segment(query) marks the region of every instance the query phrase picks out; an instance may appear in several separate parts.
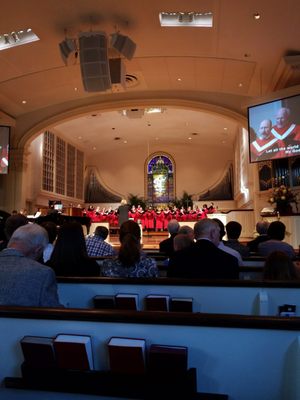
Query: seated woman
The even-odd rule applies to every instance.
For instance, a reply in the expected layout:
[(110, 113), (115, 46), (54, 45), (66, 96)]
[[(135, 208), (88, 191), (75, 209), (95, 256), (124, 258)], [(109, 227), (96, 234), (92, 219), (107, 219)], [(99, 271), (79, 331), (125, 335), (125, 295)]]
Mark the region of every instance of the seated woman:
[(141, 251), (141, 247), (140, 243), (141, 235), (140, 228), (138, 224), (132, 220), (128, 220), (121, 225), (119, 236), (121, 244), (117, 258), (104, 260), (101, 270), (101, 275), (109, 277), (157, 277), (159, 273), (155, 260), (144, 255)]
[(99, 276), (100, 268), (96, 261), (88, 257), (87, 253), (86, 244), (81, 224), (77, 222), (66, 222), (59, 229), (56, 242), (53, 249), (50, 259), (46, 264), (53, 268), (57, 276)]
[(266, 259), (263, 272), (263, 278), (266, 280), (292, 280), (297, 279), (297, 272), (294, 264), (290, 257), (284, 252), (280, 251), (272, 251)]

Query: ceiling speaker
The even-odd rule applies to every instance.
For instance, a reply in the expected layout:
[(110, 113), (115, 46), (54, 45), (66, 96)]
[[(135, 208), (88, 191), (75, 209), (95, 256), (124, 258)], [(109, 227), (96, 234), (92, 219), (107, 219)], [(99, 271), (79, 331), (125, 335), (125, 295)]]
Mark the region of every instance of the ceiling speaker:
[(106, 91), (106, 90), (111, 88), (111, 84), (109, 66), (108, 58), (107, 37), (104, 32), (85, 32), (79, 34), (79, 48), (81, 72), (84, 89), (88, 92)]
[(136, 44), (127, 36), (124, 36), (118, 33), (116, 33), (111, 35), (111, 47), (118, 51), (121, 54), (126, 58), (130, 60), (133, 56), (136, 48)]
[(110, 75), (112, 87), (112, 92), (117, 92), (124, 91), (126, 87), (126, 77), (125, 66), (123, 60), (120, 58), (114, 58), (109, 60)]
[(72, 52), (76, 50), (76, 44), (74, 39), (66, 39), (59, 43), (59, 45), (60, 53), (63, 60), (66, 65), (67, 65), (67, 60), (69, 56)]

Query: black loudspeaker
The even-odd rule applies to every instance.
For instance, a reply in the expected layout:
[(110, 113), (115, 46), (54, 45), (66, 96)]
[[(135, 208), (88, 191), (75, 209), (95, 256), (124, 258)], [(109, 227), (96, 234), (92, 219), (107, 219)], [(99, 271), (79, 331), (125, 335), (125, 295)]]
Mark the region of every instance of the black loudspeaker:
[(109, 59), (110, 77), (112, 86), (112, 90), (113, 92), (117, 92), (124, 91), (126, 87), (126, 79), (125, 66), (123, 60), (119, 58), (115, 58), (113, 59)]
[(118, 33), (116, 33), (111, 35), (111, 47), (118, 51), (122, 55), (129, 60), (132, 59), (133, 56), (136, 48), (136, 44), (127, 36), (122, 35)]
[(88, 92), (104, 91), (111, 88), (111, 84), (108, 58), (107, 37), (104, 32), (86, 32), (79, 35), (79, 48), (81, 72), (84, 89)]
[(75, 41), (74, 39), (66, 39), (59, 43), (60, 54), (65, 64), (67, 64), (67, 60), (69, 56), (72, 52), (76, 50), (76, 46)]

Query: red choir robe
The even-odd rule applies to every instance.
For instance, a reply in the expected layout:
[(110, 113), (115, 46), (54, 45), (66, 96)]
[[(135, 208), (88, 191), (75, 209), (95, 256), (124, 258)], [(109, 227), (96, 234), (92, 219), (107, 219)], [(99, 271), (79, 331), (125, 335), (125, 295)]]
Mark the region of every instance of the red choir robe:
[(156, 229), (158, 230), (162, 230), (164, 225), (164, 213), (162, 211), (154, 213), (157, 215), (155, 217), (156, 221)]
[(154, 228), (155, 213), (154, 210), (147, 210), (145, 214), (145, 228), (151, 230), (149, 229), (153, 230)]
[(273, 159), (277, 158), (284, 157), (285, 154), (283, 149), (285, 148), (285, 143), (281, 140), (275, 137), (271, 137), (273, 138), (265, 139), (260, 139), (258, 138), (250, 144), (250, 149), (252, 157), (252, 161), (259, 161), (260, 157), (264, 155), (268, 155), (268, 158)]

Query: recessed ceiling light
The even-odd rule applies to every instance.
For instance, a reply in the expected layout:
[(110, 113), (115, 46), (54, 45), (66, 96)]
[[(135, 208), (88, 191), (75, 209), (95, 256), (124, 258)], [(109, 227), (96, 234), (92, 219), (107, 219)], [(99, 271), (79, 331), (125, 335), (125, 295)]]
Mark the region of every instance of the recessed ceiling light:
[(95, 151), (97, 149), (94, 145), (93, 150)]
[(75, 86), (74, 91), (78, 91), (78, 88), (76, 87)]
[(126, 144), (127, 144), (127, 140), (124, 140), (123, 143)]
[(188, 137), (188, 140), (192, 140), (192, 137)]
[(28, 102), (26, 100), (22, 100), (22, 104), (26, 104)]
[(255, 20), (259, 20), (261, 17), (262, 16), (258, 13), (254, 13), (253, 16), (253, 17)]
[(243, 87), (243, 85), (244, 84), (240, 83), (239, 82), (238, 87)]
[(183, 80), (181, 78), (177, 78), (177, 81), (180, 82)]
[(226, 131), (229, 129), (226, 127), (222, 128)]

